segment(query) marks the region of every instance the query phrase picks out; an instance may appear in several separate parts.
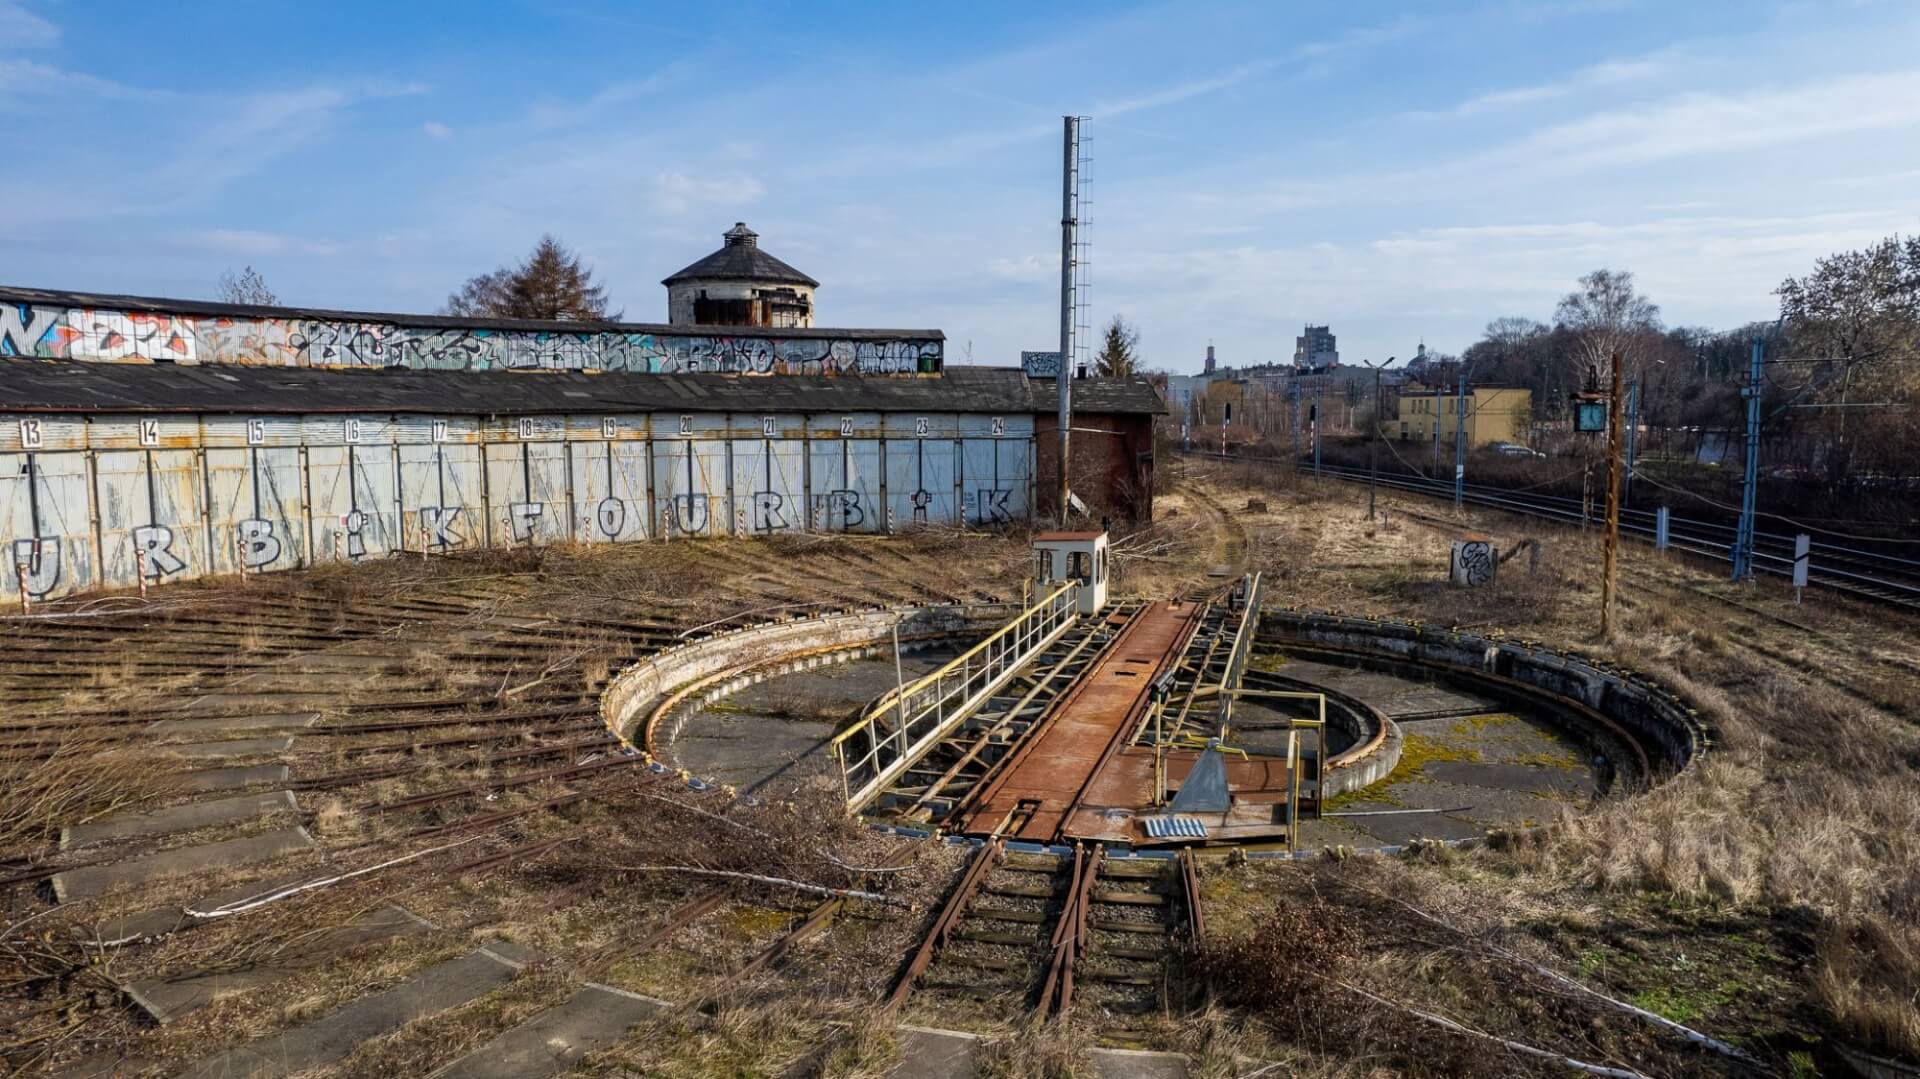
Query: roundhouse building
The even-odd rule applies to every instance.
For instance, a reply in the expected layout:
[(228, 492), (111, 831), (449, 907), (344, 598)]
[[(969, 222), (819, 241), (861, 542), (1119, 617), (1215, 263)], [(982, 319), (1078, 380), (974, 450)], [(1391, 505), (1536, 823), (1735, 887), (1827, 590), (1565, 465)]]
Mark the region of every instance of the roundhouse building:
[[(0, 547), (9, 558), (1, 594), (38, 600), (87, 590), (390, 555), (518, 544), (624, 542), (801, 531), (881, 532), (934, 524), (990, 525), (1028, 521), (1034, 513), (1035, 431), (1037, 387), (1018, 368), (945, 367), (940, 331), (516, 321), (240, 306), (0, 287)], [(1158, 411), (1158, 400), (1143, 379), (1100, 394), (1107, 409)], [(1115, 504), (1104, 492), (1087, 491), (1089, 504)]]

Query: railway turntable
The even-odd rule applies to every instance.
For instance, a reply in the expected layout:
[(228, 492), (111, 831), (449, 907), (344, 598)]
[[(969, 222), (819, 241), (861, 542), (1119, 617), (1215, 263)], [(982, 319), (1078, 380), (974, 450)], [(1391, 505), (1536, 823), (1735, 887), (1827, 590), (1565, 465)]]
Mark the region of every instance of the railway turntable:
[[(1261, 581), (1256, 573), (1209, 594), (1143, 602), (1108, 603), (1107, 536), (1102, 532), (1056, 532), (1036, 535), (1032, 602), (998, 632), (931, 673), (884, 696), (832, 742), (849, 811), (964, 834), (1046, 844), (1086, 841), (1147, 848), (1222, 842), (1297, 843), (1301, 814), (1317, 815), (1326, 702), (1318, 693), (1246, 689), (1241, 684), (1258, 626)], [(1245, 700), (1281, 717), (1256, 749), (1233, 743), (1235, 703)]]

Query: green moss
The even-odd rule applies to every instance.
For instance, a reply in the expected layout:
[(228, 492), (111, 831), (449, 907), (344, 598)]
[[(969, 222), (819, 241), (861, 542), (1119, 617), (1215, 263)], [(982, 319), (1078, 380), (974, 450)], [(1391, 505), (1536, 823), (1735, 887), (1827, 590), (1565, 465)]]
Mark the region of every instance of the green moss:
[(1478, 749), (1470, 747), (1450, 745), (1434, 737), (1417, 734), (1406, 734), (1403, 740), (1400, 758), (1395, 768), (1379, 782), (1362, 789), (1337, 795), (1327, 801), (1323, 809), (1328, 812), (1358, 805), (1402, 806), (1406, 804), (1393, 794), (1393, 789), (1403, 784), (1419, 780), (1427, 764), (1444, 761), (1477, 762), (1483, 759)]
[(1248, 669), (1262, 673), (1274, 673), (1279, 671), (1290, 662), (1284, 654), (1279, 652), (1259, 652), (1252, 655), (1247, 662)]
[(1580, 760), (1569, 751), (1561, 750), (1554, 752), (1541, 752), (1519, 755), (1511, 759), (1513, 763), (1539, 768), (1549, 768), (1571, 773), (1580, 767)]
[(1386, 781), (1388, 785), (1418, 776), (1428, 764), (1438, 762), (1479, 762), (1482, 758), (1480, 751), (1472, 747), (1451, 745), (1431, 736), (1408, 733), (1404, 738), (1399, 762)]
[(1456, 735), (1469, 736), (1482, 733), (1491, 727), (1501, 727), (1525, 722), (1512, 713), (1487, 713), (1462, 717), (1453, 724), (1452, 731)]
[(1717, 1008), (1730, 1004), (1738, 998), (1743, 988), (1741, 984), (1728, 982), (1717, 984), (1693, 984), (1652, 987), (1637, 993), (1630, 999), (1637, 1006), (1679, 1023), (1690, 1024)]

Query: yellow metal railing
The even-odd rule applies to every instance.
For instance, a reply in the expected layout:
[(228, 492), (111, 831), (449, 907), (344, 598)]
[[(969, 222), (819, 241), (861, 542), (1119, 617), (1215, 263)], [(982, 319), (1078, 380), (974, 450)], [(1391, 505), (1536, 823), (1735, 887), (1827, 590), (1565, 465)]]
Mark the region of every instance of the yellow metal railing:
[(889, 694), (857, 722), (833, 738), (831, 745), (841, 776), (848, 811), (857, 813), (918, 761), (1034, 657), (1060, 637), (1078, 619), (1078, 582), (1066, 582), (1027, 608), (1005, 626), (933, 672)]

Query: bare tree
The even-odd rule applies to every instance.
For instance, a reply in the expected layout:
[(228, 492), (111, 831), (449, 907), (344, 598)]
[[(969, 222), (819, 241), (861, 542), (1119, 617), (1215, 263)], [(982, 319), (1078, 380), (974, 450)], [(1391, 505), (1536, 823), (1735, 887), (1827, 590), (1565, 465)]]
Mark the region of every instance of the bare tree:
[(1806, 381), (1792, 393), (1802, 404), (1825, 406), (1791, 422), (1811, 435), (1810, 457), (1822, 458), (1831, 481), (1842, 481), (1857, 471), (1905, 472), (1916, 468), (1913, 446), (1920, 431), (1920, 367), (1920, 236), (1902, 240), (1896, 235), (1860, 251), (1845, 252), (1818, 260), (1813, 272), (1802, 278), (1789, 278), (1780, 286), (1781, 315), (1794, 350), (1813, 363), (1794, 373)]
[(1649, 338), (1660, 330), (1659, 307), (1634, 289), (1632, 273), (1601, 268), (1581, 277), (1579, 289), (1564, 296), (1555, 309), (1556, 327), (1573, 332), (1577, 343), (1577, 356), (1588, 371), (1604, 371), (1610, 356), (1617, 352), (1629, 371)]
[(1106, 326), (1101, 347), (1095, 358), (1095, 373), (1104, 377), (1128, 377), (1139, 373), (1139, 334), (1137, 329), (1116, 314)]
[(603, 288), (592, 283), (592, 271), (582, 266), (580, 258), (550, 235), (544, 236), (529, 257), (517, 267), (504, 267), (470, 279), (449, 297), (441, 313), (458, 316), (577, 321), (611, 321), (621, 319), (623, 312), (610, 312)]
[(230, 269), (222, 274), (218, 282), (219, 299), (225, 303), (241, 305), (274, 306), (279, 303), (278, 297), (265, 281), (263, 275), (248, 264), (237, 277)]

